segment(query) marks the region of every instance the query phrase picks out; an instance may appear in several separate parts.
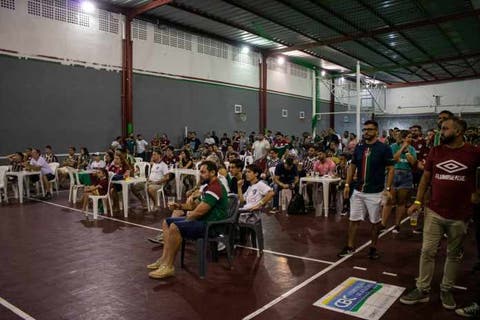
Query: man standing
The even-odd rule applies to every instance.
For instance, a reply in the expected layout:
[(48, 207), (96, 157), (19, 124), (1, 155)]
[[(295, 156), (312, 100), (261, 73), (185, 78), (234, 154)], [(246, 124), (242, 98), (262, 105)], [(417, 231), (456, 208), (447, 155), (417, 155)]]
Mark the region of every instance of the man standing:
[[(357, 228), (360, 221), (364, 220), (367, 214), (372, 225), (371, 230), (371, 244), (368, 255), (370, 259), (379, 259), (376, 247), (381, 219), (381, 213), (380, 208), (383, 193), (386, 197), (391, 197), (390, 194), (394, 176), (394, 171), (393, 166), (394, 162), (392, 152), (389, 146), (380, 142), (377, 138), (378, 132), (378, 122), (371, 120), (364, 122), (363, 134), (364, 142), (357, 145), (354, 151), (351, 164), (348, 170), (346, 182), (344, 190), (344, 199), (350, 198), (350, 185), (356, 171), (357, 175), (357, 182), (353, 193), (350, 200), (351, 210), (347, 244), (344, 248), (337, 256), (341, 257), (354, 254), (354, 242)], [(385, 172), (387, 168), (388, 174), (385, 188)]]
[(453, 309), (457, 306), (451, 290), (455, 283), (457, 272), (463, 257), (463, 243), (467, 230), (467, 223), (473, 212), (472, 199), (477, 195), (475, 185), (475, 172), (480, 163), (480, 153), (479, 149), (463, 142), (463, 135), (466, 129), (466, 122), (456, 117), (450, 117), (442, 122), (441, 129), (441, 144), (430, 151), (414, 204), (407, 210), (410, 215), (418, 212), (427, 187), (431, 184), (431, 198), (427, 206), (424, 223), (422, 247), (419, 266), (419, 274), (416, 284), (416, 288), (401, 297), (400, 302), (407, 304), (415, 304), (421, 302), (428, 302), (431, 281), (434, 273), (435, 259), (439, 243), (445, 232), (447, 235), (447, 257), (445, 263), (440, 295), (443, 307), (447, 309)]
[(217, 177), (217, 167), (213, 162), (205, 161), (200, 165), (200, 173), (202, 184), (207, 184), (202, 190), (199, 203), (192, 211), (187, 211), (185, 217), (179, 217), (167, 218), (162, 224), (164, 243), (164, 248), (162, 256), (155, 262), (146, 266), (153, 271), (148, 274), (152, 278), (158, 279), (173, 276), (175, 273), (174, 263), (176, 255), (180, 249), (183, 238), (194, 239), (203, 237), (205, 230), (206, 222), (211, 221), (216, 221), (224, 219), (227, 215), (228, 200), (227, 193), (225, 189)]
[(136, 145), (136, 155), (137, 157), (141, 157), (143, 160), (144, 162), (146, 159), (146, 149), (148, 145), (148, 143), (143, 137), (141, 134), (137, 134)]
[(265, 137), (263, 133), (258, 133), (256, 140), (253, 144), (253, 153), (254, 161), (257, 161), (263, 159), (267, 156), (268, 152), (270, 149), (270, 144), (266, 138)]

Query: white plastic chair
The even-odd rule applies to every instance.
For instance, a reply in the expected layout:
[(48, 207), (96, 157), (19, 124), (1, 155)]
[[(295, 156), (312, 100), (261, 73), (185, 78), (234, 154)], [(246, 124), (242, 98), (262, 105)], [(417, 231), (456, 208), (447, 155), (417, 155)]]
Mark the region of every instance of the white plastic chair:
[(107, 191), (105, 195), (101, 196), (89, 195), (89, 199), (93, 200), (92, 201), (93, 218), (96, 220), (98, 217), (98, 200), (102, 200), (104, 210), (108, 213), (107, 208), (107, 203), (108, 201), (108, 206), (110, 210), (110, 213), (113, 217), (112, 203), (110, 198), (110, 194), (111, 182), (114, 175), (114, 173), (113, 172), (109, 172), (108, 185)]
[(136, 162), (134, 165), (135, 171), (135, 175), (141, 177), (141, 178), (145, 178), (149, 176), (150, 170), (150, 163), (146, 162)]
[(57, 169), (59, 168), (60, 164), (57, 162), (53, 162), (48, 164), (54, 173), (55, 178), (48, 182), (51, 182), (49, 192), (53, 193), (53, 186), (54, 188), (54, 185), (57, 192), (57, 196), (59, 193), (58, 178)]
[[(8, 204), (8, 200), (7, 179), (6, 172), (10, 170), (9, 166), (0, 166), (0, 190), (3, 189), (4, 195), (4, 199)], [(0, 193), (0, 203), (2, 202), (2, 198)]]
[(253, 156), (246, 156), (244, 159), (245, 168), (248, 164), (249, 165), (254, 163), (254, 159)]
[(163, 202), (163, 207), (167, 207), (167, 204), (165, 198), (164, 186), (162, 185), (160, 189), (157, 190), (156, 195), (156, 202), (158, 207), (160, 207), (161, 203), (160, 202), (160, 195), (161, 195)]
[(136, 163), (141, 162), (143, 162), (143, 158), (139, 157), (134, 157)]
[(85, 186), (81, 184), (80, 184), (79, 180), (78, 173), (75, 169), (69, 168), (67, 168), (70, 180), (70, 181), (69, 202), (73, 202), (73, 204), (76, 204), (78, 190), (84, 188)]

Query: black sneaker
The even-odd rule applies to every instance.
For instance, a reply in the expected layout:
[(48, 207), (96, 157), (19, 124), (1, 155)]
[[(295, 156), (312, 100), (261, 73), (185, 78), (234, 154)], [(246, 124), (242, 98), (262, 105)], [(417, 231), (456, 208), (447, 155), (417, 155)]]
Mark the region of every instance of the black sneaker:
[(449, 310), (452, 310), (456, 308), (456, 303), (452, 293), (449, 291), (445, 291), (441, 290), (440, 295), (441, 300), (442, 304), (443, 307)]
[(41, 199), (46, 200), (51, 200), (52, 199), (52, 195), (49, 193), (48, 193)]
[(147, 238), (147, 240), (153, 243), (158, 244), (163, 244), (163, 233), (164, 232), (160, 233), (156, 236), (155, 237)]
[(380, 257), (377, 250), (375, 249), (377, 248), (371, 247), (369, 249), (368, 255), (369, 259), (373, 260), (377, 260)]
[(351, 247), (347, 246), (345, 246), (340, 253), (338, 253), (337, 257), (342, 257), (349, 256), (353, 254), (355, 250)]
[(429, 301), (429, 296), (428, 292), (422, 291), (417, 288), (411, 290), (400, 298), (400, 302), (404, 304), (410, 305), (427, 302)]
[(463, 308), (460, 308), (455, 310), (456, 314), (464, 317), (468, 317), (471, 318), (476, 317), (476, 318), (480, 317), (480, 306), (476, 303), (475, 302), (470, 305)]

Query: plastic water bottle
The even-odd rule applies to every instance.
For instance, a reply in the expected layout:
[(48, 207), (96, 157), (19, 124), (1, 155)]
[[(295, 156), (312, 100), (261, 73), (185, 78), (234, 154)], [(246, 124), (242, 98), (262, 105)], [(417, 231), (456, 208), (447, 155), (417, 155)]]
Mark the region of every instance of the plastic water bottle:
[(410, 217), (410, 225), (414, 227), (416, 227), (418, 222), (418, 220), (419, 212), (417, 211), (418, 212), (414, 212)]

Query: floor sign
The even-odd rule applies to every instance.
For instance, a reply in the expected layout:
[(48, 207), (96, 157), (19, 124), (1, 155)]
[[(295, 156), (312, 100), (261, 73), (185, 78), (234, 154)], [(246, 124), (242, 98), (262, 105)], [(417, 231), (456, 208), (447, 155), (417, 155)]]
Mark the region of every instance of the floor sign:
[(363, 319), (378, 320), (400, 296), (406, 288), (380, 283), (354, 277), (350, 277), (341, 284), (314, 303), (315, 306), (320, 307), (358, 317)]

